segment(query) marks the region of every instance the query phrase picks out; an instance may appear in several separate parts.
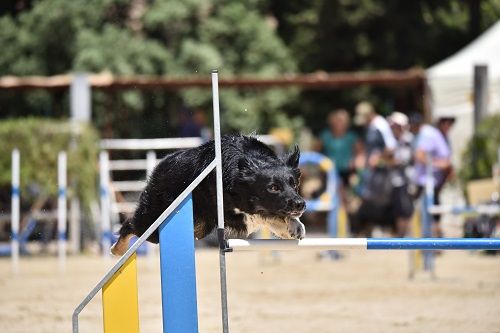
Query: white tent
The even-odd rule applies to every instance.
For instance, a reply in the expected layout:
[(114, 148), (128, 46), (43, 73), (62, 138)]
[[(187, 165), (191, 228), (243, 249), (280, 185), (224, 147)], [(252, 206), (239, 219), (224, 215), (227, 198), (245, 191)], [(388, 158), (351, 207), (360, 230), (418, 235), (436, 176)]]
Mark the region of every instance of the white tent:
[(427, 77), (431, 92), (432, 114), (433, 118), (443, 115), (454, 115), (457, 120), (450, 134), (450, 139), (454, 152), (453, 156), (454, 162), (458, 165), (461, 152), (473, 132), (473, 78), (475, 65), (488, 65), (488, 91), (489, 95), (487, 113), (500, 112), (500, 20), (474, 41), (455, 54), (445, 59), (427, 70)]

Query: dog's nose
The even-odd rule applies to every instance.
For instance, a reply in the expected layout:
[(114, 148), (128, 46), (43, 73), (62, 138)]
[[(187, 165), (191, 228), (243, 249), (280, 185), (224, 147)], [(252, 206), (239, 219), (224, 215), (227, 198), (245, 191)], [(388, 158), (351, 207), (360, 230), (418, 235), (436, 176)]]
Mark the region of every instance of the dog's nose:
[(306, 205), (304, 200), (301, 199), (299, 200), (294, 201), (294, 208), (297, 210), (302, 211), (304, 210)]

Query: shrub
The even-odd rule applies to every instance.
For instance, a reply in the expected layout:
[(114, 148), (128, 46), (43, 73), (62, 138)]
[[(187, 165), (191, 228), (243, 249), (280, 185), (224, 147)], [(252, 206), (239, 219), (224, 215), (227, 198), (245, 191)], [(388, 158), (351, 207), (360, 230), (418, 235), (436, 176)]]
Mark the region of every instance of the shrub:
[(21, 157), (21, 193), (23, 200), (32, 200), (30, 194), (40, 195), (50, 197), (57, 197), (57, 156), (59, 151), (66, 151), (68, 163), (68, 196), (76, 195), (86, 207), (92, 199), (96, 197), (97, 158), (99, 147), (99, 138), (96, 131), (90, 126), (72, 124), (66, 121), (31, 118), (17, 118), (0, 122), (0, 181), (0, 185), (4, 190), (10, 189), (11, 177), (11, 154), (13, 149), (19, 149)]
[(492, 168), (495, 163), (497, 163), (497, 156), (500, 145), (500, 131), (498, 130), (500, 127), (500, 114), (496, 114), (484, 118), (479, 124), (475, 134), (469, 141), (462, 156), (462, 167), (459, 174), (461, 180), (465, 183), (470, 180), (492, 177)]

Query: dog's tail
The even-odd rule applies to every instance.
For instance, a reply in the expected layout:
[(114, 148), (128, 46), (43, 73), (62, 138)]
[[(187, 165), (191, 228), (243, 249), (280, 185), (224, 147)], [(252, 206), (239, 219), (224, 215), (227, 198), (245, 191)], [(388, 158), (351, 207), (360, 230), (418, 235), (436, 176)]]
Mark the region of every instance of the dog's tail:
[(120, 256), (124, 254), (127, 250), (129, 245), (130, 240), (134, 234), (134, 230), (133, 225), (131, 219), (126, 219), (123, 223), (120, 229), (119, 233), (119, 237), (117, 241), (113, 244), (110, 250), (112, 254), (116, 256)]

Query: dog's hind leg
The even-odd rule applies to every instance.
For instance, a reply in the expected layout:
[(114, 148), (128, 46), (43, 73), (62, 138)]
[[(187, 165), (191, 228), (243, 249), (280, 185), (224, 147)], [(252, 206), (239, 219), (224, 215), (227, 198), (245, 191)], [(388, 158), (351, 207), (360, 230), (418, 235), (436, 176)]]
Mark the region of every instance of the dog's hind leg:
[(116, 256), (120, 256), (124, 254), (127, 250), (129, 245), (130, 239), (134, 236), (133, 231), (133, 227), (130, 220), (126, 220), (122, 225), (119, 232), (119, 237), (117, 241), (112, 246), (110, 250), (112, 254)]

